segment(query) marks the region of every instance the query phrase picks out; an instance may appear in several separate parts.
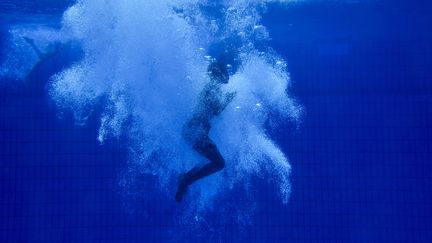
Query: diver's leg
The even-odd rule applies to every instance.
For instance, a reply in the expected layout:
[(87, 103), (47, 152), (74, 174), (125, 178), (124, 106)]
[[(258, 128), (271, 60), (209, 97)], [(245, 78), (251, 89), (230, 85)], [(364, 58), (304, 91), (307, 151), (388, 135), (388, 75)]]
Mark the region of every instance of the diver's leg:
[(206, 136), (205, 138), (199, 141), (195, 144), (194, 149), (210, 161), (210, 162), (202, 166), (197, 166), (181, 176), (180, 179), (176, 195), (176, 199), (179, 203), (187, 190), (188, 186), (199, 180), (217, 172), (223, 169), (225, 165), (225, 161), (214, 143)]
[(223, 169), (225, 165), (225, 162), (222, 156), (213, 141), (207, 137), (200, 141), (194, 147), (195, 150), (201, 154), (201, 155), (209, 160), (209, 163), (204, 165), (195, 167), (185, 174), (187, 184), (190, 185), (196, 181), (206, 177), (219, 171)]

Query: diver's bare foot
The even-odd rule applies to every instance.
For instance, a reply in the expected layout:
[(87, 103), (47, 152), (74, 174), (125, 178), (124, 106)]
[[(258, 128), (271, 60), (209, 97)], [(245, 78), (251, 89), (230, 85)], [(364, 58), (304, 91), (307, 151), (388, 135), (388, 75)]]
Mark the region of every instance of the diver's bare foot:
[(177, 202), (181, 202), (182, 199), (185, 193), (187, 192), (188, 186), (186, 182), (186, 175), (184, 174), (182, 174), (179, 179), (178, 189), (176, 194), (175, 197), (175, 198)]

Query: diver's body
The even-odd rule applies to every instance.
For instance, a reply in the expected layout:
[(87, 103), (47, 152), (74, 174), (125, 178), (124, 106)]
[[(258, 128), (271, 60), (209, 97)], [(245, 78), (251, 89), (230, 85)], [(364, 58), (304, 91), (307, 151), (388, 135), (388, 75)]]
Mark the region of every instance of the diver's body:
[(235, 93), (222, 94), (221, 85), (228, 83), (229, 77), (227, 70), (222, 64), (215, 62), (209, 65), (209, 74), (211, 81), (205, 86), (200, 95), (197, 107), (191, 120), (185, 124), (183, 131), (183, 135), (186, 141), (191, 144), (194, 150), (204, 157), (210, 162), (202, 166), (198, 166), (183, 174), (180, 177), (178, 188), (176, 195), (176, 201), (181, 201), (189, 186), (198, 180), (202, 179), (223, 169), (225, 165), (225, 161), (214, 143), (208, 136), (211, 127), (210, 124), (210, 120), (221, 113), (234, 97)]

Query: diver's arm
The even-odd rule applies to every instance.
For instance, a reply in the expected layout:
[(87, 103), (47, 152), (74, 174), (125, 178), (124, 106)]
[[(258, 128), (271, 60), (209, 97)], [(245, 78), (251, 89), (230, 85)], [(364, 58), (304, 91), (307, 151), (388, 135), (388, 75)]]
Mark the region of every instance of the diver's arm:
[(226, 106), (233, 100), (237, 93), (236, 91), (234, 92), (230, 92), (226, 94), (225, 101), (225, 106)]
[(40, 60), (44, 59), (44, 58), (46, 54), (41, 52), (39, 48), (35, 45), (34, 40), (27, 37), (23, 37), (23, 38), (33, 49), (39, 58)]
[(223, 111), (229, 104), (233, 100), (237, 93), (238, 92), (230, 92), (226, 94), (223, 101), (222, 100), (221, 105), (219, 109), (219, 113)]

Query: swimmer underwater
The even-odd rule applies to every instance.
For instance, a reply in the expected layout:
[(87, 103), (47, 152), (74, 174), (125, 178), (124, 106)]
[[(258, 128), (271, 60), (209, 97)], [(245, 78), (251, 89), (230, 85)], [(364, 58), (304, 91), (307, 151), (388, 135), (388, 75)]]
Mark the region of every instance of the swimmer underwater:
[(213, 61), (208, 68), (208, 74), (210, 78), (210, 82), (206, 84), (200, 94), (198, 102), (196, 106), (192, 118), (183, 126), (183, 137), (192, 147), (198, 153), (210, 162), (201, 166), (197, 166), (187, 172), (180, 175), (178, 187), (175, 197), (177, 202), (181, 202), (190, 185), (197, 181), (213, 174), (221, 170), (225, 167), (225, 161), (215, 144), (209, 137), (209, 132), (211, 128), (210, 122), (212, 118), (219, 115), (235, 97), (236, 92), (223, 93), (221, 89), (222, 85), (228, 83), (229, 79), (229, 74), (225, 65), (217, 61)]

